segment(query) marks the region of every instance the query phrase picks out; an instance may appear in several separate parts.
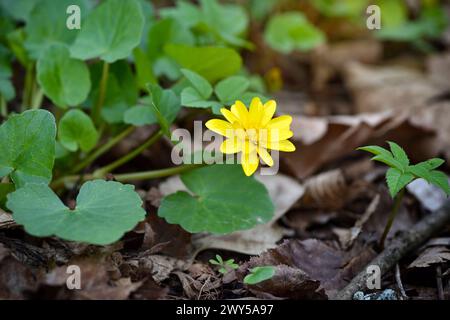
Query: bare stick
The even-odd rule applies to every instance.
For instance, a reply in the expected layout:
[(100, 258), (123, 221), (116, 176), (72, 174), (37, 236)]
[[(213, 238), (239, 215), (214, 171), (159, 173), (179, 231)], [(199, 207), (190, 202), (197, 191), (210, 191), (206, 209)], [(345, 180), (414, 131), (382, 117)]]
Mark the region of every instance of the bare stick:
[(401, 277), (399, 264), (397, 262), (395, 269), (395, 277), (397, 284), (397, 285), (399, 289), (403, 299), (408, 299), (408, 296), (407, 296), (402, 283)]
[(442, 278), (442, 270), (440, 265), (439, 264), (436, 268), (436, 277), (437, 285), (438, 299), (441, 300), (445, 300), (444, 293)]
[[(419, 222), (411, 229), (403, 233), (396, 239), (383, 251), (373, 260), (368, 265), (377, 265), (380, 269), (382, 275), (393, 268), (398, 261), (408, 253), (415, 249), (430, 237), (450, 222), (450, 200), (447, 200), (443, 206), (434, 213), (430, 214)], [(344, 288), (333, 298), (337, 300), (350, 300), (355, 292), (366, 288), (366, 282), (371, 273), (367, 273), (366, 268), (361, 272)]]

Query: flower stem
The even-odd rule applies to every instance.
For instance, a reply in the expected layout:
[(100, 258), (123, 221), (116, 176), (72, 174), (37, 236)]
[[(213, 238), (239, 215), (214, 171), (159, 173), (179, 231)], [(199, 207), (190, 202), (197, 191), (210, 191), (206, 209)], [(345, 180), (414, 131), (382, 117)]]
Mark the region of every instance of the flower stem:
[(95, 177), (104, 177), (108, 173), (113, 172), (117, 168), (130, 161), (140, 154), (149, 147), (159, 140), (159, 139), (163, 134), (162, 130), (160, 130), (151, 136), (141, 145), (137, 148), (120, 158), (110, 164), (103, 167), (95, 171), (93, 175)]
[(388, 220), (382, 235), (380, 239), (379, 245), (381, 249), (384, 249), (384, 244), (388, 234), (391, 228), (399, 210), (399, 209), (405, 192), (403, 188), (395, 198), (394, 205), (390, 214), (388, 218)]
[(89, 155), (82, 161), (73, 169), (73, 172), (76, 173), (82, 170), (86, 167), (88, 166), (99, 157), (108, 151), (118, 143), (133, 132), (136, 128), (132, 126), (130, 126), (119, 134), (111, 139), (105, 144), (96, 150), (96, 151)]
[(42, 88), (40, 88), (36, 90), (36, 91), (33, 95), (32, 101), (31, 104), (31, 108), (34, 109), (39, 109), (41, 106), (43, 99), (44, 94)]
[(101, 110), (104, 103), (106, 92), (108, 80), (109, 70), (109, 65), (105, 60), (103, 63), (102, 73), (99, 88), (98, 98), (96, 103), (93, 108), (92, 113), (92, 117), (95, 123), (100, 123), (101, 117)]
[(7, 105), (6, 101), (4, 97), (0, 95), (0, 116), (4, 118), (5, 120), (8, 116), (8, 112)]
[[(166, 177), (178, 174), (197, 168), (204, 166), (206, 164), (187, 164), (169, 168), (147, 171), (130, 173), (120, 174), (114, 175), (115, 180), (120, 182), (124, 182), (153, 179)], [(53, 182), (50, 186), (55, 189), (62, 187), (67, 183), (73, 183), (79, 181), (86, 181), (100, 178), (92, 174), (82, 175), (75, 175), (63, 177)]]
[(33, 90), (34, 74), (34, 64), (30, 62), (27, 66), (26, 69), (24, 88), (22, 96), (21, 111), (25, 111), (31, 102), (32, 90)]
[(187, 171), (204, 166), (206, 164), (187, 164), (174, 167), (156, 170), (146, 171), (133, 173), (129, 173), (114, 175), (114, 177), (117, 181), (124, 182), (142, 180), (154, 179), (180, 174)]

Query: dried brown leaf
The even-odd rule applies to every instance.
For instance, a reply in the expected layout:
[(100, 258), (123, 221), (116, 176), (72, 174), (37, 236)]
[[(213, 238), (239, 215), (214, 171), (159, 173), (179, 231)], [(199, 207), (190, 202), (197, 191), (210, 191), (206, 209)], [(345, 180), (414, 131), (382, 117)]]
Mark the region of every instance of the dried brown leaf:
[(37, 290), (39, 281), (39, 275), (35, 274), (29, 267), (20, 262), (14, 257), (11, 255), (11, 251), (0, 243), (0, 300), (5, 299), (26, 299), (30, 293)]
[(363, 227), (370, 218), (377, 208), (380, 201), (380, 196), (376, 195), (367, 208), (364, 214), (357, 220), (352, 228), (348, 229), (338, 228), (334, 228), (333, 231), (337, 234), (342, 247), (342, 248), (346, 249), (352, 246), (354, 242), (361, 232)]
[(407, 268), (424, 268), (429, 267), (434, 264), (444, 263), (442, 262), (450, 261), (450, 251), (447, 247), (439, 246), (435, 246), (425, 249)]
[[(286, 280), (284, 283), (291, 283), (282, 290), (275, 282), (267, 281), (260, 283), (258, 288), (263, 291), (281, 297), (290, 298), (303, 296), (307, 297), (312, 296), (319, 298), (330, 297), (338, 290), (347, 284), (347, 282), (369, 262), (375, 254), (371, 249), (359, 246), (355, 246), (351, 251), (347, 252), (341, 250), (320, 240), (311, 239), (301, 241), (297, 240), (289, 240), (280, 245), (276, 249), (271, 249), (257, 257), (253, 258), (239, 268), (239, 273), (242, 278), (248, 271), (248, 270), (257, 266), (263, 266), (272, 265), (282, 269), (276, 271), (285, 276)], [(316, 282), (321, 283), (319, 288)], [(286, 265), (290, 269), (284, 269)], [(326, 295), (320, 290), (323, 289)]]

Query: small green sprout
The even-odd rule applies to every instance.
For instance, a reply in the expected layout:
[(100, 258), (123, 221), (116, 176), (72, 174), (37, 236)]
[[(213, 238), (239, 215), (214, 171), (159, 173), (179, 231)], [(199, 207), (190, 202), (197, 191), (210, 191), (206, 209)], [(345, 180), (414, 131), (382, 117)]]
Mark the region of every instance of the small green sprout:
[(256, 267), (250, 270), (250, 272), (244, 279), (244, 283), (247, 284), (253, 285), (270, 279), (274, 276), (275, 272), (275, 267), (273, 266), (262, 266), (260, 267)]
[(234, 270), (238, 268), (239, 266), (238, 264), (234, 263), (234, 259), (231, 259), (224, 261), (220, 255), (216, 255), (216, 260), (212, 259), (209, 260), (209, 261), (212, 265), (216, 265), (220, 266), (219, 270), (218, 271), (223, 274), (225, 274), (232, 270)]
[(390, 167), (386, 174), (386, 181), (391, 196), (395, 201), (393, 208), (380, 241), (381, 249), (384, 245), (384, 242), (396, 216), (404, 194), (405, 187), (413, 181), (421, 178), (438, 187), (450, 196), (450, 188), (447, 175), (444, 173), (435, 169), (441, 166), (445, 161), (439, 158), (435, 158), (413, 165), (411, 165), (408, 157), (404, 150), (397, 144), (393, 142), (388, 142), (390, 147), (390, 151), (379, 146), (367, 146), (356, 149), (369, 152), (375, 155), (371, 160), (382, 162)]

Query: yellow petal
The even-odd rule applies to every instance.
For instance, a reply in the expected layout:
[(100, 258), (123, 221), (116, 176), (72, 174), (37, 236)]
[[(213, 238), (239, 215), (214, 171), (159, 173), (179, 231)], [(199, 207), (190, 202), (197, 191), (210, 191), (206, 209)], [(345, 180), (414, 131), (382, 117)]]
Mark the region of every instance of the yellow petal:
[(209, 129), (217, 133), (226, 137), (232, 137), (234, 132), (233, 125), (230, 123), (226, 121), (218, 119), (214, 119), (207, 121), (205, 125)]
[(246, 107), (241, 101), (237, 100), (231, 107), (231, 112), (238, 118), (240, 123), (245, 127), (247, 126), (249, 114), (247, 109)]
[(289, 127), (292, 121), (292, 117), (288, 115), (285, 115), (278, 117), (271, 120), (269, 122), (266, 126), (266, 128), (271, 129), (277, 128), (280, 129), (289, 129)]
[(249, 154), (250, 153), (256, 153), (256, 148), (255, 144), (251, 143), (247, 140), (245, 140), (242, 144), (242, 152)]
[(225, 154), (233, 154), (241, 151), (241, 144), (240, 140), (236, 137), (228, 139), (224, 141), (223, 141), (220, 147), (220, 151)]
[(232, 112), (225, 108), (221, 108), (220, 111), (227, 121), (231, 122), (229, 123), (239, 122), (238, 116), (237, 118)]
[(241, 153), (241, 164), (243, 168), (244, 172), (247, 176), (250, 176), (257, 170), (259, 161), (258, 160), (256, 149), (253, 149), (253, 151), (248, 153), (244, 152)]
[(251, 102), (249, 110), (249, 119), (248, 123), (249, 127), (256, 128), (258, 128), (261, 124), (261, 120), (264, 114), (264, 108), (262, 103), (259, 97), (254, 97)]
[(259, 155), (264, 162), (265, 163), (269, 166), (273, 166), (274, 162), (271, 156), (268, 151), (264, 148), (260, 146), (258, 146), (257, 149), (257, 151)]
[(258, 136), (259, 141), (275, 141), (286, 140), (292, 137), (293, 136), (293, 132), (291, 130), (287, 129), (280, 129), (276, 128), (272, 129), (268, 129), (264, 128), (259, 130), (259, 138)]
[(274, 115), (276, 110), (276, 103), (274, 100), (270, 100), (264, 104), (264, 109), (263, 107), (264, 113), (261, 120), (261, 126), (263, 127), (267, 125)]
[(296, 150), (295, 145), (291, 142), (288, 140), (283, 140), (281, 141), (276, 141), (262, 142), (260, 143), (262, 147), (273, 150), (277, 150), (287, 152), (292, 152)]

